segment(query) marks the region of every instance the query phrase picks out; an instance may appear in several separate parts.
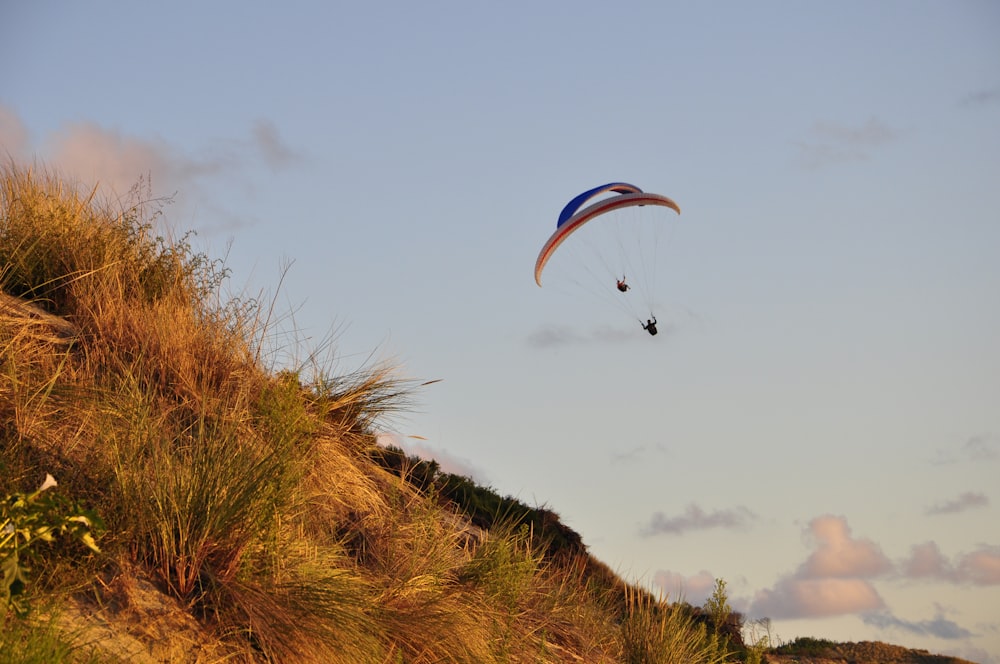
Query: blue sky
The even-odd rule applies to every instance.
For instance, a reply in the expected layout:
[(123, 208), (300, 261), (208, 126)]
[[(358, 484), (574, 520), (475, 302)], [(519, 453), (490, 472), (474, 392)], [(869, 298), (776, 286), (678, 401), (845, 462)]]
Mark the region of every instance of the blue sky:
[[(628, 578), (701, 603), (714, 577), (726, 578), (734, 603), (751, 616), (771, 616), (776, 636), (888, 641), (997, 664), (1000, 658), (1000, 229), (1000, 4), (985, 2), (767, 3), (574, 2), (260, 3), (7, 2), (0, 9), (0, 143), (15, 159), (36, 159), (121, 195), (145, 172), (157, 195), (177, 194), (165, 217), (175, 229), (197, 229), (196, 246), (228, 261), (232, 292), (272, 297), (282, 313), (279, 365), (325, 345), (324, 366), (349, 371), (372, 357), (397, 364), (402, 378), (444, 379), (420, 392), (416, 408), (387, 427), (397, 442), (530, 503), (548, 506), (581, 533), (595, 555)], [(651, 338), (616, 309), (534, 285), (532, 265), (562, 206), (578, 192), (608, 181), (625, 181), (674, 198), (683, 210), (670, 239), (663, 333)]]

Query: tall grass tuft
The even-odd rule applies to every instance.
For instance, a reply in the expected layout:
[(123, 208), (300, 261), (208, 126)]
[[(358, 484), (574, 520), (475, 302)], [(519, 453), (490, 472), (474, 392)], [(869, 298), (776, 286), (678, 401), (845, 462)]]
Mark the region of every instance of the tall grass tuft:
[(127, 516), (134, 555), (158, 572), (165, 585), (179, 597), (190, 597), (199, 590), (206, 574), (221, 583), (236, 577), (248, 548), (268, 539), (298, 478), (294, 458), (284, 450), (259, 439), (226, 412), (226, 403), (217, 405), (223, 412), (201, 412), (193, 422), (171, 421), (170, 411), (154, 413), (140, 399), (129, 412), (121, 413), (120, 419), (127, 427), (107, 442), (111, 451), (118, 502), (114, 513)]
[(68, 633), (58, 625), (58, 616), (52, 615), (29, 622), (21, 621), (0, 611), (0, 664), (94, 664), (110, 660), (99, 656), (92, 644), (82, 644), (76, 634)]
[(719, 664), (730, 661), (730, 655), (715, 634), (709, 634), (704, 623), (698, 624), (691, 613), (683, 603), (670, 604), (664, 599), (659, 599), (644, 591), (630, 588), (627, 592), (627, 611), (621, 626), (622, 660), (625, 664)]
[(462, 534), (445, 515), (442, 507), (398, 483), (392, 498), (392, 508), (382, 516), (369, 518), (360, 528), (361, 539), (353, 542), (356, 557), (378, 588), (373, 607), (383, 641), (391, 652), (397, 652), (406, 662), (493, 662), (489, 633), (484, 627), (488, 620), (485, 607), (459, 584), (459, 571), (467, 556), (460, 543)]

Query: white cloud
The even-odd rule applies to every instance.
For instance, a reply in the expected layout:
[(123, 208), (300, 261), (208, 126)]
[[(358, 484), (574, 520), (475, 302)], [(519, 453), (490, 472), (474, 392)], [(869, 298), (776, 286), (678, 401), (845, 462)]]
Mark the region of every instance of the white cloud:
[(147, 176), (158, 189), (157, 195), (170, 195), (183, 181), (181, 174), (189, 169), (178, 155), (172, 154), (168, 146), (160, 142), (125, 136), (118, 131), (104, 129), (93, 123), (79, 123), (68, 126), (49, 138), (47, 162), (63, 173), (88, 185), (99, 183), (115, 196), (124, 196), (141, 176)]
[(701, 606), (713, 593), (715, 589), (715, 577), (705, 569), (694, 575), (686, 576), (667, 570), (659, 570), (654, 575), (652, 584), (664, 594), (673, 600), (683, 600), (695, 606)]
[(796, 572), (781, 579), (772, 588), (759, 591), (754, 597), (748, 610), (752, 615), (782, 618), (825, 617), (884, 609), (884, 601), (868, 579), (884, 574), (892, 569), (892, 565), (879, 546), (870, 540), (853, 538), (845, 518), (832, 515), (823, 515), (812, 520), (806, 528), (806, 537), (815, 549)]
[(915, 579), (936, 579), (949, 578), (954, 574), (947, 559), (941, 552), (936, 542), (929, 541), (912, 547), (910, 557), (900, 564), (900, 571), (904, 577)]
[(936, 632), (943, 638), (959, 638), (970, 635), (966, 630), (938, 615), (933, 620), (905, 623), (890, 614), (871, 580), (878, 578), (942, 581), (951, 583), (984, 586), (1000, 585), (1000, 546), (983, 546), (969, 553), (960, 554), (952, 561), (942, 554), (937, 544), (931, 541), (913, 546), (907, 558), (895, 564), (888, 559), (877, 544), (869, 539), (853, 537), (845, 519), (839, 516), (823, 515), (812, 520), (805, 530), (806, 538), (814, 550), (794, 572), (779, 579), (772, 588), (757, 591), (746, 612), (751, 615), (775, 618), (809, 618), (863, 613), (870, 624), (887, 628), (892, 627), (931, 634)]
[(960, 556), (956, 564), (957, 577), (963, 582), (981, 586), (990, 585), (1000, 585), (1000, 546), (983, 546), (979, 550)]
[(912, 547), (910, 556), (899, 564), (899, 571), (902, 576), (909, 579), (945, 581), (950, 583), (980, 586), (1000, 585), (1000, 546), (982, 546), (976, 550), (958, 555), (953, 562), (942, 554), (936, 542), (929, 541)]
[(801, 567), (798, 576), (813, 578), (871, 578), (891, 570), (892, 564), (882, 552), (880, 547), (869, 539), (853, 539), (845, 518), (831, 515), (825, 515), (811, 520), (808, 529), (809, 535), (817, 545), (816, 549)]
[(812, 579), (790, 576), (782, 579), (772, 588), (760, 591), (753, 598), (749, 610), (752, 615), (778, 619), (828, 617), (882, 609), (886, 605), (872, 584), (863, 579), (837, 578)]

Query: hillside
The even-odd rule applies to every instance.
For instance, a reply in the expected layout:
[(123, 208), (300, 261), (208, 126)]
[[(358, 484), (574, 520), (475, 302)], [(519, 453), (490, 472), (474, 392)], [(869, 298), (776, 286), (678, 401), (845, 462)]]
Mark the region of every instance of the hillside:
[(974, 664), (965, 660), (953, 657), (932, 654), (925, 650), (911, 649), (879, 642), (836, 643), (819, 639), (801, 638), (775, 649), (766, 655), (765, 660), (768, 664)]
[(222, 297), (225, 265), (192, 250), (186, 236), (174, 238), (157, 226), (160, 208), (137, 188), (127, 201), (103, 201), (56, 176), (10, 165), (0, 170), (0, 495), (6, 497), (0, 515), (0, 662), (658, 662), (711, 663), (751, 659), (740, 638), (740, 616), (731, 613), (722, 594), (703, 608), (664, 602), (620, 578), (589, 554), (582, 540), (550, 510), (530, 507), (376, 442), (380, 423), (415, 399), (421, 382), (399, 377), (391, 366), (377, 365), (338, 375), (317, 364), (277, 368), (268, 365), (272, 315), (267, 302)]

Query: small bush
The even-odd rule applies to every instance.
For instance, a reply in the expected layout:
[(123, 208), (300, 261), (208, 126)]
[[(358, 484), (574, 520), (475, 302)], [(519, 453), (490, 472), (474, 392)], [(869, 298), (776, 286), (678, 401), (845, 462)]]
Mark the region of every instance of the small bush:
[(39, 559), (38, 545), (42, 542), (52, 543), (59, 537), (78, 541), (93, 552), (101, 553), (94, 538), (103, 531), (103, 523), (93, 511), (82, 509), (80, 505), (53, 491), (56, 481), (48, 474), (39, 489), (29, 494), (19, 493), (8, 496), (0, 505), (0, 571), (2, 575), (0, 586), (0, 600), (19, 617), (25, 617), (30, 609), (25, 596), (31, 564)]

